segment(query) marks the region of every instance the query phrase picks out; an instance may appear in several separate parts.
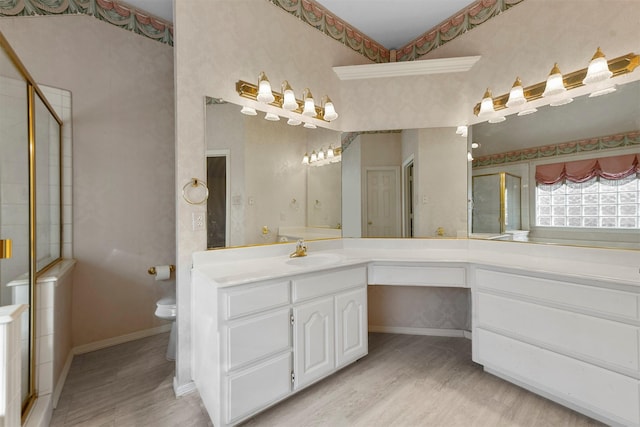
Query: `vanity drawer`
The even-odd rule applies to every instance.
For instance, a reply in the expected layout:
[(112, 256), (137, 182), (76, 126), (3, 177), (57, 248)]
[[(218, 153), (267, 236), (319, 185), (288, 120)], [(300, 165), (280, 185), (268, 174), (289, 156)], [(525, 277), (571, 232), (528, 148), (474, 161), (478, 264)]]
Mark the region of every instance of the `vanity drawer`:
[(251, 317), (234, 322), (223, 328), (223, 335), (226, 339), (226, 362), (227, 370), (232, 370), (262, 358), (291, 348), (290, 317), (290, 308), (284, 308), (270, 313)]
[(292, 357), (290, 352), (270, 359), (259, 365), (230, 376), (226, 378), (227, 397), (226, 406), (226, 422), (230, 424), (248, 416), (285, 397), (291, 392), (291, 377)]
[(231, 319), (250, 314), (290, 304), (290, 280), (285, 281), (267, 282), (234, 290), (225, 291), (222, 298), (223, 310), (224, 319)]
[(466, 271), (464, 267), (421, 266), (406, 266), (378, 265), (374, 264), (369, 267), (369, 284), (382, 285), (422, 286), (445, 287), (468, 287), (466, 284)]
[(518, 339), (545, 347), (625, 373), (640, 374), (639, 335), (639, 328), (631, 325), (509, 298), (479, 292), (477, 296), (477, 327), (483, 328), (506, 334)]
[(366, 286), (366, 267), (364, 267), (336, 270), (324, 273), (318, 273), (311, 276), (292, 280), (293, 290), (293, 301), (296, 302), (311, 299), (319, 296), (337, 293), (342, 290), (360, 286)]
[(614, 372), (550, 351), (479, 328), (472, 344), (477, 347), (478, 362), (491, 371), (505, 376), (509, 381), (524, 384), (526, 388), (532, 389), (536, 392), (550, 395), (553, 399), (563, 404), (570, 403), (585, 411), (603, 416), (619, 425), (640, 425), (640, 382), (628, 376)]
[(639, 295), (627, 292), (582, 285), (568, 282), (540, 278), (490, 270), (478, 269), (476, 273), (476, 287), (481, 290), (485, 289), (499, 291), (529, 298), (533, 298), (543, 301), (601, 313), (623, 317), (635, 320), (639, 320)]

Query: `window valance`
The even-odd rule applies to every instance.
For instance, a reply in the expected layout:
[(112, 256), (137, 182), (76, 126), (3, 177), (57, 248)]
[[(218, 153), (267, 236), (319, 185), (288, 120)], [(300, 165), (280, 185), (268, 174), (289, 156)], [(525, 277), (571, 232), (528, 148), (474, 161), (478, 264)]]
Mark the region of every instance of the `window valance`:
[(595, 159), (558, 163), (537, 166), (535, 178), (537, 184), (554, 184), (566, 180), (572, 182), (579, 183), (587, 181), (597, 176), (607, 179), (614, 180), (622, 179), (632, 175), (640, 173), (639, 155), (635, 154), (629, 154)]

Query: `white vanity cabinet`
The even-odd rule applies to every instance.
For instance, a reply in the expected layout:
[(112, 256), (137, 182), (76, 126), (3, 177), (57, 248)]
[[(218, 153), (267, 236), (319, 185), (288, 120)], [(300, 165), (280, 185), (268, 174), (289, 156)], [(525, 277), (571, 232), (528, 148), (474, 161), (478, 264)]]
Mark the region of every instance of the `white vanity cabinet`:
[(474, 271), (473, 300), (473, 360), (485, 366), (486, 370), (584, 413), (614, 425), (640, 426), (640, 294), (638, 290), (613, 283), (605, 283), (513, 270), (476, 267)]
[(294, 358), (294, 383), (297, 390), (356, 360), (368, 353), (367, 336), (366, 271), (363, 266), (311, 275), (293, 280)]
[[(198, 349), (194, 363), (194, 379), (215, 426), (234, 425), (367, 354), (366, 268), (363, 264), (308, 273), (282, 278), (217, 288), (215, 284), (194, 271), (194, 318), (193, 338)], [(211, 309), (211, 300), (217, 300), (217, 312)]]

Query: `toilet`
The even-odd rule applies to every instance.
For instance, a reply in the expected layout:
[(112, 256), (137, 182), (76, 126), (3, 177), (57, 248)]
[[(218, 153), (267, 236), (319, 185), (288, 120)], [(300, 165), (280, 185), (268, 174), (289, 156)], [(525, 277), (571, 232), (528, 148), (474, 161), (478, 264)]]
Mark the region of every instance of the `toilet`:
[(166, 297), (157, 301), (155, 314), (159, 319), (168, 320), (172, 322), (168, 346), (166, 353), (166, 359), (171, 361), (175, 360), (176, 344), (175, 331), (176, 309), (176, 300), (172, 297)]

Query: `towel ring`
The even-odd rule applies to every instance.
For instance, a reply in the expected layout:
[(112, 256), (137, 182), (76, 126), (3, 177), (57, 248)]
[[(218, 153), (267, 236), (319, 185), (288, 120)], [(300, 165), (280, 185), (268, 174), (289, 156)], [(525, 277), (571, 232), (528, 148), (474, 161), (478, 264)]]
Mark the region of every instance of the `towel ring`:
[[(183, 186), (182, 193), (183, 197), (188, 204), (197, 205), (205, 203), (209, 195), (209, 191), (205, 182), (196, 178), (192, 178), (188, 183)], [(204, 188), (204, 195), (201, 200), (198, 201), (189, 196), (189, 191), (200, 186)]]

